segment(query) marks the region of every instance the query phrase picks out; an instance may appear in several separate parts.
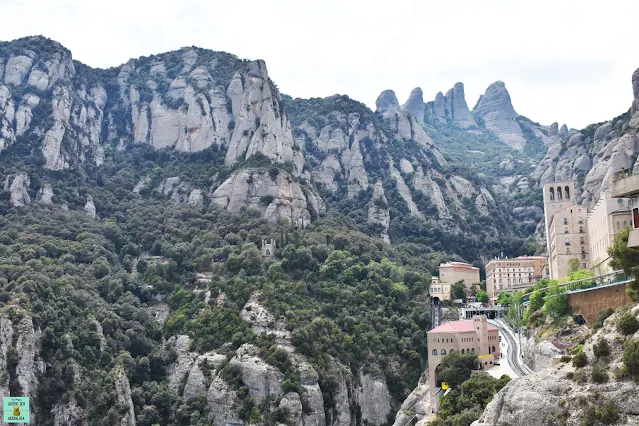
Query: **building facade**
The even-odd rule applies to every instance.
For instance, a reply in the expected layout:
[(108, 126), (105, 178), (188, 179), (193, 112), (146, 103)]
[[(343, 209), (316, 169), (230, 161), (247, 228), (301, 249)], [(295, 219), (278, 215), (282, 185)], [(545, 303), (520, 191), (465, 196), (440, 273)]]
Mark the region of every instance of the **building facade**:
[(429, 290), (430, 296), (433, 298), (438, 298), (440, 301), (451, 300), (451, 284), (447, 283), (441, 283), (438, 277), (433, 276), (431, 279), (431, 284)]
[(490, 303), (494, 304), (499, 294), (504, 291), (511, 292), (524, 289), (535, 284), (541, 279), (547, 277), (548, 273), (548, 258), (543, 256), (520, 256), (520, 257), (508, 259), (492, 259), (486, 266), (486, 285)]
[(612, 190), (611, 196), (614, 198), (630, 198), (630, 205), (632, 222), (628, 240), (628, 247), (639, 247), (639, 167), (635, 166), (632, 170), (622, 170), (616, 173), (613, 179)]
[(590, 212), (587, 219), (588, 231), (588, 238), (590, 245), (590, 255), (592, 262), (592, 268), (596, 270), (597, 274), (602, 274), (612, 271), (609, 265), (610, 259), (606, 249), (612, 244), (615, 234), (630, 225), (632, 225), (631, 204), (631, 200), (627, 198), (612, 198), (610, 191), (604, 191), (601, 195), (599, 200), (595, 206)]
[(550, 278), (559, 279), (569, 274), (569, 260), (575, 258), (579, 260), (581, 268), (590, 268), (591, 263), (590, 250), (590, 245), (588, 241), (587, 214), (587, 208), (576, 203), (574, 197), (575, 181), (544, 182), (543, 192), (544, 198), (544, 211), (545, 227)]
[(480, 272), (479, 268), (475, 267), (470, 264), (461, 262), (447, 262), (449, 263), (440, 264), (439, 269), (439, 282), (444, 283), (453, 284), (460, 281), (463, 281), (469, 290), (472, 284), (480, 282)]
[(437, 412), (437, 392), (442, 382), (439, 376), (439, 367), (443, 357), (451, 353), (458, 352), (464, 354), (469, 353), (478, 355), (480, 369), (487, 369), (493, 366), (495, 359), (500, 359), (500, 342), (498, 329), (488, 323), (485, 315), (477, 315), (471, 320), (449, 321), (427, 332), (429, 353), (428, 358), (429, 380), (431, 396), (431, 408), (433, 412)]

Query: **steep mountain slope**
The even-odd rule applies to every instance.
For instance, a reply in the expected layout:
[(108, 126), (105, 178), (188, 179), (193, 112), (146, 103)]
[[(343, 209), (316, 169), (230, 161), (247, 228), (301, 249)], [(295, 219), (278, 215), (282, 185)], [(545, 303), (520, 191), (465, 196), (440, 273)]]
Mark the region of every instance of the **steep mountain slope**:
[[(117, 68), (97, 71), (72, 60), (70, 52), (54, 42), (39, 36), (1, 44), (0, 51), (4, 84), (0, 86), (0, 114), (2, 145), (0, 171), (6, 177), (5, 190), (12, 206), (36, 200), (94, 212), (97, 217), (106, 217), (108, 202), (100, 198), (100, 184), (93, 178), (106, 163), (115, 164), (124, 157), (118, 154), (145, 145), (159, 151), (134, 171), (136, 183), (126, 189), (144, 197), (157, 192), (176, 203), (190, 203), (196, 206), (217, 205), (235, 213), (252, 207), (271, 220), (285, 219), (304, 227), (333, 207), (355, 219), (360, 230), (396, 242), (406, 241), (423, 243), (435, 250), (474, 261), (486, 252), (520, 254), (528, 251), (520, 231), (501, 226), (511, 213), (502, 211), (489, 184), (471, 171), (458, 172), (455, 164), (449, 164), (414, 117), (400, 109), (396, 98), (381, 101), (376, 112), (344, 96), (305, 100), (283, 98), (268, 75), (264, 61), (244, 61), (226, 53), (190, 48), (130, 61)], [(463, 86), (457, 85), (449, 93), (449, 103), (458, 122), (473, 120), (463, 98)], [(188, 157), (200, 163), (197, 171), (188, 171), (177, 165)], [(469, 244), (459, 244), (458, 233), (471, 231), (478, 234)], [(154, 167), (170, 157), (177, 168)], [(81, 192), (65, 190), (72, 187), (87, 188)], [(414, 235), (413, 229), (422, 229), (421, 235)]]
[[(639, 348), (639, 341), (637, 333), (626, 336), (620, 333), (616, 325), (621, 313), (616, 313), (604, 322), (604, 326), (589, 339), (582, 348), (587, 360), (586, 366), (578, 368), (564, 362), (511, 382), (499, 392), (489, 404), (480, 418), (473, 426), (493, 426), (507, 424), (515, 424), (524, 426), (546, 424), (589, 425), (611, 424), (620, 425), (635, 425), (639, 420), (639, 411), (636, 404), (637, 383), (636, 378), (636, 353), (631, 352), (631, 348)], [(639, 313), (639, 309), (635, 306), (630, 312), (636, 318)]]

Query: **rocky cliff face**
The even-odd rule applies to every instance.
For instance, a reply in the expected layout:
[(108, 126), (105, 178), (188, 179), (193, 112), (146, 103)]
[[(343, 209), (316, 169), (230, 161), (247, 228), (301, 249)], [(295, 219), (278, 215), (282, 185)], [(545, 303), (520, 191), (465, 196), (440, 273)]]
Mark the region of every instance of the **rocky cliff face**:
[[(329, 358), (328, 370), (335, 383), (331, 399), (332, 403), (327, 406), (318, 381), (319, 377), (317, 372), (303, 355), (297, 353), (289, 340), (291, 335), (279, 326), (269, 312), (259, 301), (259, 295), (254, 294), (242, 311), (242, 317), (249, 322), (256, 333), (275, 333), (278, 337), (277, 347), (285, 351), (300, 378), (300, 392), (283, 391), (283, 372), (263, 359), (255, 346), (247, 344), (241, 346), (230, 360), (228, 364), (237, 368), (243, 384), (256, 404), (269, 400), (279, 400), (277, 407), (286, 409), (289, 423), (301, 426), (322, 426), (329, 424), (336, 426), (350, 426), (354, 420), (353, 413), (359, 410), (363, 420), (372, 425), (383, 425), (397, 404), (391, 397), (385, 380), (360, 371), (357, 378), (353, 378), (350, 369)], [(209, 412), (209, 419), (215, 426), (225, 426), (229, 423), (243, 424), (239, 416), (243, 406), (235, 388), (221, 377), (218, 367), (226, 363), (226, 358), (213, 352), (201, 355), (188, 351), (189, 337), (179, 336), (168, 343), (177, 351), (177, 360), (169, 370), (170, 387), (177, 391), (181, 381), (185, 384), (182, 395), (186, 402), (206, 394)], [(201, 373), (206, 364), (216, 368), (208, 376)]]
[(584, 183), (577, 199), (590, 207), (594, 206), (603, 191), (610, 189), (614, 174), (620, 170), (633, 168), (636, 163), (639, 146), (636, 134), (639, 127), (639, 115), (633, 111), (637, 104), (637, 84), (636, 71), (633, 75), (633, 93), (635, 97), (628, 113), (620, 115), (611, 121), (591, 125), (581, 131), (571, 134), (567, 140), (568, 130), (565, 124), (559, 131), (559, 137), (554, 137), (552, 141), (548, 146), (548, 152), (532, 173), (532, 177), (540, 183), (547, 181), (574, 179)]
[(523, 132), (517, 120), (518, 115), (512, 105), (511, 99), (503, 81), (498, 81), (491, 84), (487, 89), (484, 95), (480, 97), (474, 110), (484, 121), (487, 129), (493, 132), (505, 143), (515, 149), (521, 151), (525, 145), (526, 141), (523, 136)]
[[(20, 318), (11, 318), (4, 314), (0, 316), (0, 373), (0, 393), (1, 397), (16, 395), (26, 396), (33, 400), (37, 399), (38, 384), (40, 374), (44, 373), (45, 365), (38, 357), (39, 347), (38, 336), (34, 329), (32, 319), (27, 316)], [(34, 406), (31, 410), (31, 415), (37, 419), (38, 408)]]
[[(584, 345), (584, 352), (589, 360), (590, 365), (577, 372), (571, 364), (562, 363), (510, 382), (493, 398), (480, 418), (473, 426), (494, 426), (507, 424), (528, 425), (553, 424), (557, 423), (570, 424), (595, 424), (590, 420), (586, 420), (586, 411), (591, 410), (595, 407), (601, 407), (606, 400), (610, 400), (618, 412), (619, 418), (614, 424), (632, 425), (639, 423), (639, 410), (636, 403), (637, 382), (614, 375), (621, 364), (625, 338), (618, 333), (615, 325), (618, 313), (604, 321), (604, 327), (596, 332)], [(590, 378), (593, 366), (597, 359), (593, 352), (593, 345), (601, 339), (606, 339), (610, 346), (610, 355), (598, 362), (605, 362), (605, 367), (610, 379), (603, 383), (594, 383)], [(575, 380), (578, 374), (585, 375), (585, 381)], [(632, 311), (635, 316), (639, 314), (639, 310), (636, 306)]]

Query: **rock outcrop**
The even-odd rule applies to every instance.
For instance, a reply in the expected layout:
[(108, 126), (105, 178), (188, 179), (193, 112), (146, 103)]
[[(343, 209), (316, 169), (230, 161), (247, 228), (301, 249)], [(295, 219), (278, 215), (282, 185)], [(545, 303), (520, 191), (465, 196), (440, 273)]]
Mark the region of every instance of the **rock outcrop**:
[(486, 128), (494, 133), (507, 145), (519, 151), (522, 151), (526, 142), (523, 136), (523, 132), (517, 120), (518, 115), (512, 105), (511, 99), (503, 81), (496, 81), (489, 86), (484, 95), (482, 95), (473, 110), (484, 120)]
[[(32, 319), (26, 315), (18, 320), (13, 320), (3, 314), (0, 318), (0, 373), (0, 396), (10, 396), (9, 383), (12, 378), (17, 381), (20, 388), (20, 395), (31, 398), (31, 417), (37, 419), (38, 407), (36, 403), (39, 380), (39, 375), (43, 373), (45, 368), (44, 364), (38, 357), (38, 337), (34, 329)], [(13, 359), (15, 371), (8, 371), (8, 353), (11, 347), (18, 360)]]
[(385, 195), (381, 179), (375, 184), (373, 192), (368, 208), (368, 223), (379, 226), (381, 229), (381, 237), (385, 242), (390, 243), (390, 240), (388, 234), (388, 229), (390, 221), (390, 215), (388, 205), (388, 201)]
[(407, 426), (410, 424), (417, 426), (426, 426), (435, 416), (431, 413), (430, 390), (428, 382), (428, 370), (425, 370), (420, 379), (417, 386), (404, 401), (396, 415), (393, 426)]
[[(639, 408), (636, 403), (636, 394), (639, 388), (635, 381), (616, 377), (615, 373), (622, 365), (621, 359), (624, 349), (624, 337), (616, 330), (617, 313), (606, 319), (603, 326), (584, 345), (583, 352), (588, 356), (589, 364), (578, 371), (568, 362), (549, 367), (530, 375), (509, 382), (491, 401), (480, 418), (473, 426), (495, 426), (509, 424), (527, 426), (534, 426), (544, 424), (555, 424), (561, 419), (562, 424), (592, 424), (584, 423), (586, 410), (601, 407), (606, 400), (611, 400), (618, 412), (619, 420), (615, 424), (637, 424), (639, 420)], [(601, 339), (605, 339), (610, 347), (610, 355), (605, 358), (604, 367), (610, 379), (602, 383), (596, 383), (590, 380), (593, 366), (597, 359), (593, 352), (593, 345)], [(636, 307), (631, 311), (635, 316), (639, 315), (639, 308)], [(583, 374), (584, 381), (575, 379), (578, 374)], [(637, 332), (633, 337), (639, 337)]]
[(243, 208), (254, 208), (261, 212), (263, 216), (270, 220), (277, 220), (281, 218), (286, 218), (292, 222), (308, 224), (312, 219), (324, 214), (325, 208), (322, 200), (313, 190), (303, 187), (295, 181), (288, 173), (281, 171), (274, 177), (268, 172), (255, 169), (245, 169), (235, 173), (217, 188), (210, 197), (212, 203), (232, 212), (238, 212)]
[(131, 397), (131, 391), (129, 381), (124, 371), (123, 367), (119, 366), (115, 372), (115, 386), (117, 401), (118, 405), (126, 409), (120, 422), (120, 426), (135, 426), (136, 424), (134, 406)]
[(28, 193), (28, 189), (30, 185), (30, 178), (26, 173), (22, 172), (12, 176), (8, 176), (4, 185), (4, 190), (8, 190), (10, 193), (10, 202), (13, 207), (21, 207), (30, 203), (31, 199)]
[(469, 109), (465, 99), (464, 87), (463, 83), (459, 82), (454, 85), (454, 87), (447, 92), (445, 98), (446, 114), (446, 118), (457, 124), (463, 129), (473, 129), (478, 128)]
[(391, 413), (391, 406), (392, 400), (385, 381), (360, 371), (358, 378), (359, 384), (355, 389), (355, 399), (359, 407), (361, 414), (362, 422), (372, 425), (379, 426), (386, 423), (388, 415)]
[(419, 87), (415, 87), (411, 92), (406, 102), (402, 107), (402, 109), (418, 120), (424, 120), (425, 106), (423, 99), (423, 90)]

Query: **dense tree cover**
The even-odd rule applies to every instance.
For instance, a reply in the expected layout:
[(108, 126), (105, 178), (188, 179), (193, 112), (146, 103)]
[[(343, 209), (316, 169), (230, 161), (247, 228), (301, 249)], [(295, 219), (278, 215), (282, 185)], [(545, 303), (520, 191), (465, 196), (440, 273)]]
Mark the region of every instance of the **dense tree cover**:
[(492, 399), (495, 393), (502, 389), (511, 379), (504, 374), (500, 379), (496, 379), (487, 374), (473, 372), (477, 366), (477, 355), (462, 355), (458, 353), (453, 353), (443, 358), (440, 367), (440, 378), (451, 386), (451, 391), (441, 398), (436, 420), (431, 424), (441, 426), (452, 426), (463, 425), (468, 426), (479, 417), (485, 407)]
[[(37, 403), (43, 413), (49, 413), (55, 404), (72, 398), (88, 410), (92, 424), (111, 425), (117, 413), (113, 370), (121, 364), (130, 380), (138, 424), (177, 424), (186, 417), (195, 424), (206, 419), (198, 400), (184, 405), (179, 395), (169, 390), (166, 379), (166, 368), (176, 357), (162, 341), (176, 334), (190, 334), (195, 351), (216, 350), (229, 355), (244, 342), (263, 348), (262, 356), (284, 371), (287, 390), (300, 386), (294, 370), (277, 352), (272, 337), (255, 335), (239, 313), (251, 294), (259, 291), (264, 304), (290, 332), (293, 343), (319, 371), (321, 385), (330, 386), (325, 367), (331, 356), (356, 371), (360, 368), (375, 368), (385, 375), (393, 395), (400, 401), (416, 384), (426, 362), (426, 332), (430, 327), (430, 314), (426, 294), (432, 265), (425, 250), (411, 245), (388, 246), (381, 241), (350, 230), (342, 218), (326, 217), (302, 232), (285, 224), (273, 224), (261, 219), (256, 211), (232, 214), (214, 209), (199, 211), (158, 200), (122, 200), (112, 218), (95, 222), (82, 213), (35, 205), (9, 211), (0, 221), (0, 296), (5, 305), (1, 310), (12, 318), (31, 315), (35, 327), (42, 330), (41, 359), (49, 366), (42, 379)], [(147, 309), (155, 295), (166, 295), (171, 312), (164, 329)], [(197, 291), (196, 272), (212, 271), (215, 278), (210, 284), (198, 284), (216, 295), (224, 292), (224, 306), (217, 306), (215, 297), (205, 305), (203, 292)], [(277, 257), (263, 258), (259, 249), (262, 237), (277, 239)], [(53, 420), (44, 414), (43, 425)], [(275, 415), (266, 409), (259, 415)]]

